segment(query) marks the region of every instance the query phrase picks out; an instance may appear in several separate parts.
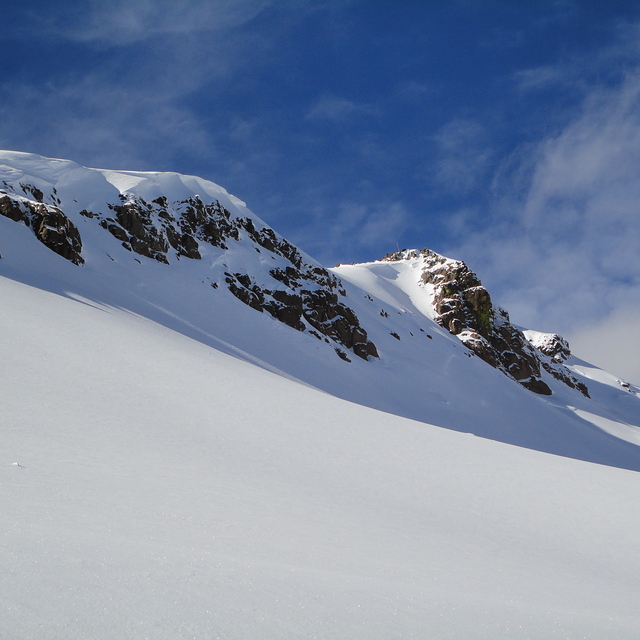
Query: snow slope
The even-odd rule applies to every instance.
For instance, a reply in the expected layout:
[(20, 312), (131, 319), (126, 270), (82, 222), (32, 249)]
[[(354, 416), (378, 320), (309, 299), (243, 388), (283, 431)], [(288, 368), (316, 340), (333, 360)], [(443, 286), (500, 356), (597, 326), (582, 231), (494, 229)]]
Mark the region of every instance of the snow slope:
[(0, 324), (3, 443), (0, 465), (2, 523), (0, 527), (0, 636), (8, 638), (362, 638), (635, 638), (639, 624), (640, 570), (640, 475), (631, 472), (531, 451), (393, 416), (337, 399), (271, 373), (123, 310), (57, 295), (2, 278)]

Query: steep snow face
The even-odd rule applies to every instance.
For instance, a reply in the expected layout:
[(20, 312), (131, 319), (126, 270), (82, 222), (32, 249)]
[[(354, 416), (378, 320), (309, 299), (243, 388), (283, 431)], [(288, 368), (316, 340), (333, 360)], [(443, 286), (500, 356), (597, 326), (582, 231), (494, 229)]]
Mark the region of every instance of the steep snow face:
[[(489, 364), (530, 389), (552, 396), (537, 407), (539, 423), (557, 423), (558, 415), (554, 418), (546, 415), (546, 408), (555, 407), (565, 417), (569, 412), (593, 426), (636, 445), (640, 431), (640, 408), (637, 388), (571, 356), (568, 343), (560, 336), (532, 331), (522, 331), (510, 323), (507, 312), (492, 305), (489, 295), (473, 272), (461, 261), (450, 259), (426, 249), (421, 251), (406, 250), (390, 255), (379, 261), (357, 265), (343, 265), (331, 270), (345, 281), (385, 303), (380, 312), (384, 321), (400, 328), (392, 333), (405, 335), (410, 317), (421, 332), (429, 331), (429, 337), (440, 338), (444, 329), (468, 348), (467, 355), (477, 354), (483, 362), (471, 379), (467, 378), (475, 359), (469, 361), (469, 368), (457, 381), (465, 389), (462, 394), (453, 380), (448, 383), (453, 405), (462, 402), (468, 410), (475, 411), (489, 403), (497, 416), (502, 414), (498, 399), (493, 403), (491, 390), (482, 397), (473, 395), (479, 378), (490, 375), (483, 363)], [(432, 372), (446, 372), (450, 363), (442, 360), (436, 365), (433, 350), (423, 351), (412, 342), (410, 349), (418, 347), (414, 353), (405, 352), (403, 365), (397, 363), (398, 369), (418, 360), (414, 374), (419, 376), (419, 367)], [(500, 388), (504, 401), (509, 387), (492, 378), (493, 389)], [(561, 439), (566, 425), (547, 435), (550, 441)], [(511, 419), (516, 423), (528, 412), (524, 409), (519, 418), (515, 408)], [(476, 426), (471, 432), (486, 436), (489, 432)], [(525, 429), (531, 434), (541, 428), (538, 424)], [(380, 341), (379, 333), (371, 331), (372, 339)], [(420, 334), (408, 331), (409, 338)], [(425, 386), (434, 384), (432, 376)], [(603, 442), (599, 445), (605, 449), (609, 446)], [(582, 439), (586, 433), (582, 432), (577, 438)], [(516, 441), (499, 436), (509, 442)]]
[[(500, 351), (502, 369), (492, 367), (460, 338), (473, 329), (484, 341), (483, 325), (466, 324), (458, 335), (442, 324), (442, 283), (424, 277), (428, 252), (415, 252), (379, 262), (327, 270), (268, 227), (241, 202), (216, 185), (202, 179), (171, 173), (149, 173), (87, 169), (71, 162), (12, 152), (1, 152), (0, 166), (0, 275), (101, 308), (118, 308), (149, 319), (223, 352), (347, 400), (401, 416), (529, 448), (630, 469), (640, 469), (640, 453), (632, 438), (612, 438), (609, 420), (633, 429), (640, 426), (639, 397), (619, 385), (613, 387), (568, 362), (567, 375), (587, 384), (592, 400), (554, 375), (565, 367), (525, 343), (541, 365), (535, 379), (553, 394), (541, 398), (518, 384), (505, 355)], [(67, 242), (76, 228), (81, 245), (78, 252)], [(460, 263), (438, 256), (435, 263), (455, 266)]]
[[(11, 186), (17, 191), (22, 189), (21, 185), (31, 185), (42, 192), (41, 200), (58, 204), (69, 214), (73, 215), (82, 210), (99, 211), (106, 203), (118, 200), (119, 195), (128, 193), (150, 201), (163, 196), (172, 201), (180, 201), (198, 194), (205, 203), (220, 202), (224, 207), (246, 211), (246, 204), (215, 183), (195, 176), (188, 176), (170, 172), (143, 172), (90, 169), (69, 160), (47, 158), (34, 154), (10, 151), (0, 151), (0, 178), (6, 186)], [(30, 189), (24, 195), (34, 195)], [(252, 218), (259, 224), (257, 217), (252, 214)]]

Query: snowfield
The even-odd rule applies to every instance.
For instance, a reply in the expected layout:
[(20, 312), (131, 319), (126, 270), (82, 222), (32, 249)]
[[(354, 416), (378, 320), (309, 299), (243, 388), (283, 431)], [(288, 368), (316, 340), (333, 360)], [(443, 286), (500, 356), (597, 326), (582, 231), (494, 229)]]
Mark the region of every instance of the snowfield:
[[(217, 283), (233, 265), (245, 265), (257, 279), (274, 260), (242, 239), (227, 252), (213, 248), (199, 261), (184, 259), (168, 265), (124, 251), (116, 240), (81, 215), (73, 218), (82, 232), (84, 267), (76, 266), (45, 248), (25, 225), (0, 216), (0, 418), (3, 432), (0, 465), (0, 638), (13, 639), (345, 639), (634, 639), (638, 637), (640, 589), (640, 401), (635, 388), (573, 356), (566, 364), (588, 383), (591, 399), (549, 377), (553, 396), (536, 396), (468, 352), (459, 340), (433, 322), (428, 291), (416, 285), (415, 263), (373, 263), (335, 268), (345, 282), (348, 301), (379, 350), (380, 359), (342, 361), (330, 345), (243, 304)], [(65, 176), (68, 199), (75, 193), (78, 208), (104, 189), (142, 189), (178, 197), (213, 184), (172, 174), (94, 171), (25, 154), (4, 152), (4, 180), (28, 166), (33, 184), (42, 189)], [(217, 187), (227, 206), (252, 216), (241, 202)]]
[(0, 629), (6, 638), (452, 638), (633, 638), (638, 633), (640, 588), (640, 477), (637, 473), (553, 456), (446, 430), (355, 405), (285, 379), (122, 310), (77, 301), (1, 279), (2, 415)]

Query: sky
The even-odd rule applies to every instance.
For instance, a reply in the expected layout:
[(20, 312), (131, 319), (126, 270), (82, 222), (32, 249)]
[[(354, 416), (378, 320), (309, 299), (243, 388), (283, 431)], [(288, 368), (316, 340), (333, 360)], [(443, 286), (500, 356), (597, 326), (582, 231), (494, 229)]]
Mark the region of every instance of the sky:
[(579, 354), (639, 384), (640, 380), (640, 6), (636, 2), (554, 0), (527, 2), (480, 0), (78, 0), (2, 2), (0, 101), (0, 147), (71, 159), (87, 166), (121, 169), (177, 171), (209, 178), (245, 201), (258, 216), (325, 265), (375, 260), (398, 248), (427, 248), (466, 261), (518, 325), (565, 334)]

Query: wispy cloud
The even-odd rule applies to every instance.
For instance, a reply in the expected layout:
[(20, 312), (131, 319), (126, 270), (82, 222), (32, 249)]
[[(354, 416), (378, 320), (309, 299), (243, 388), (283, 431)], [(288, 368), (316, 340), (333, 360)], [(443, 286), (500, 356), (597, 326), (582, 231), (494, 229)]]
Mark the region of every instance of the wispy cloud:
[(40, 13), (34, 16), (35, 26), (42, 32), (56, 38), (62, 37), (103, 47), (124, 46), (158, 37), (172, 35), (188, 35), (201, 32), (216, 32), (240, 26), (256, 17), (263, 9), (272, 4), (272, 0), (113, 0), (105, 2), (100, 0), (90, 0), (84, 11)]
[(197, 100), (189, 99), (208, 84), (232, 74), (271, 44), (234, 36), (234, 29), (249, 22), (271, 3), (266, 0), (145, 0), (101, 2), (93, 0), (82, 10), (68, 11), (62, 6), (50, 12), (24, 15), (23, 25), (28, 26), (31, 37), (54, 42), (71, 41), (78, 52), (87, 52), (87, 63), (81, 57), (70, 62), (69, 69), (54, 67), (44, 82), (41, 74), (0, 81), (0, 146), (71, 158), (83, 163), (102, 166), (173, 168), (172, 158), (184, 154), (196, 159), (215, 152), (216, 130), (209, 126)]
[(404, 102), (413, 103), (422, 102), (427, 99), (432, 99), (438, 95), (438, 88), (430, 84), (413, 80), (406, 80), (398, 83), (394, 89), (393, 98)]
[(640, 344), (639, 329), (640, 306), (633, 306), (622, 303), (619, 307), (612, 310), (608, 315), (597, 322), (584, 327), (580, 327), (569, 335), (572, 349), (583, 358), (591, 362), (597, 363), (602, 367), (614, 374), (620, 376), (633, 384), (640, 385)]
[(517, 321), (542, 329), (576, 333), (586, 324), (597, 322), (610, 327), (610, 319), (622, 308), (640, 308), (640, 254), (637, 247), (640, 234), (640, 73), (630, 73), (615, 87), (593, 86), (584, 100), (580, 112), (557, 134), (527, 148), (527, 152), (496, 186), (498, 201), (492, 213), (492, 225), (483, 231), (472, 235), (458, 248), (500, 292), (500, 297)]
[(351, 255), (359, 249), (365, 249), (378, 257), (395, 250), (410, 223), (411, 217), (404, 203), (397, 201), (380, 201), (374, 204), (365, 204), (355, 200), (333, 203), (317, 204), (314, 210), (310, 211), (313, 222), (307, 226), (295, 240), (319, 260), (328, 265), (335, 264), (343, 255)]
[(566, 54), (554, 63), (520, 70), (513, 74), (514, 87), (525, 96), (532, 93), (554, 89), (566, 92), (572, 90), (584, 96), (590, 94), (598, 83), (605, 85), (620, 82), (626, 73), (640, 63), (640, 23), (618, 22), (615, 29), (615, 36), (610, 44), (597, 49), (592, 49), (585, 53)]
[(525, 93), (531, 91), (543, 90), (544, 89), (566, 83), (566, 70), (559, 68), (558, 65), (547, 65), (539, 67), (527, 69), (517, 72), (514, 77), (521, 92)]
[(484, 127), (479, 123), (471, 119), (455, 118), (444, 126), (431, 138), (431, 142), (435, 144), (435, 159), (433, 165), (429, 166), (426, 173), (435, 187), (443, 187), (454, 192), (466, 194), (476, 187), (486, 175), (493, 152)]
[(0, 146), (71, 158), (84, 163), (137, 167), (145, 166), (152, 156), (160, 167), (166, 164), (171, 154), (182, 149), (196, 154), (205, 152), (210, 139), (201, 124), (188, 108), (179, 104), (175, 96), (170, 97), (146, 83), (128, 86), (107, 82), (99, 75), (87, 75), (80, 82), (52, 83), (42, 86), (28, 84), (0, 88)]
[(380, 113), (379, 109), (375, 106), (364, 103), (360, 103), (347, 99), (332, 95), (324, 95), (317, 100), (311, 107), (307, 113), (307, 118), (311, 120), (327, 120), (341, 123), (346, 122), (355, 117), (364, 116), (374, 116)]

